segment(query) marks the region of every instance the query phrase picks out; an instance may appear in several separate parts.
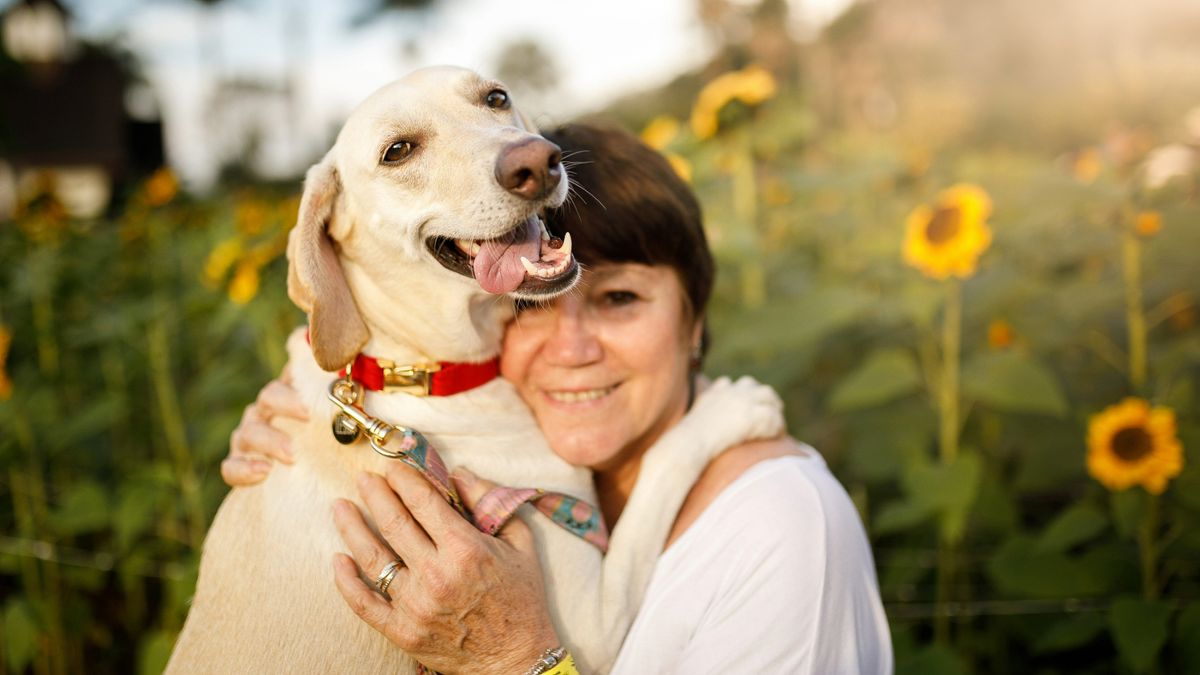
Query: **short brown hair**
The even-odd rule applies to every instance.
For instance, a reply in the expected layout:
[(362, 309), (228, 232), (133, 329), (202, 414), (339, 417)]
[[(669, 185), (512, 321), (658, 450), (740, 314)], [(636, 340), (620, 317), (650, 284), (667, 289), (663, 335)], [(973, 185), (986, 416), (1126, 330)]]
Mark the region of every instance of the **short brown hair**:
[(555, 233), (571, 232), (574, 255), (584, 265), (627, 262), (671, 266), (678, 274), (694, 317), (702, 316), (712, 291), (715, 267), (703, 228), (701, 212), (696, 196), (662, 156), (631, 134), (619, 128), (576, 122), (547, 131), (542, 135), (561, 147), (574, 192), (565, 205), (547, 214), (547, 226)]

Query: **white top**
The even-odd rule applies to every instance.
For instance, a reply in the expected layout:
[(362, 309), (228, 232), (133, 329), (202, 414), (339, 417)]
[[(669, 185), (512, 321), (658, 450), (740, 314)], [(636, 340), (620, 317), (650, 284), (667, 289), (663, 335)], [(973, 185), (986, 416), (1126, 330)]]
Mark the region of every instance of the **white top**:
[(805, 446), (806, 455), (775, 458), (755, 464), (719, 494), (691, 526), (659, 557), (641, 608), (627, 636), (612, 672), (629, 674), (662, 673), (718, 673), (889, 674), (893, 668), (890, 634), (880, 598), (871, 551), (856, 508), (817, 452)]

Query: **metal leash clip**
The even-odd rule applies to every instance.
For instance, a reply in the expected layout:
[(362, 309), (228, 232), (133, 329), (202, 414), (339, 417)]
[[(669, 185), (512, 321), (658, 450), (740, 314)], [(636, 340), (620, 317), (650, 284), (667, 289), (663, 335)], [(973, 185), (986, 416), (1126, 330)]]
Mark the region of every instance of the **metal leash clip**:
[(361, 434), (365, 432), (372, 448), (380, 455), (393, 459), (406, 459), (407, 449), (398, 451), (390, 450), (386, 447), (390, 435), (399, 429), (405, 436), (411, 435), (411, 431), (403, 427), (395, 427), (366, 413), (357, 405), (363, 396), (362, 385), (348, 378), (335, 380), (330, 386), (327, 397), (339, 410), (334, 417), (332, 425), (333, 435), (338, 442), (347, 445), (356, 442)]

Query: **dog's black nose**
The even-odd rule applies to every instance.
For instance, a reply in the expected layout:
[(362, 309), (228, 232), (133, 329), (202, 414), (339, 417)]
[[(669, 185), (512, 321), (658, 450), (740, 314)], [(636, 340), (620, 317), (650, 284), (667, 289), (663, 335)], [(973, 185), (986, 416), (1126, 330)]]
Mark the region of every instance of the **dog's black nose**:
[(540, 137), (531, 137), (524, 140), (507, 145), (500, 152), (495, 165), (495, 177), (499, 184), (508, 191), (526, 200), (539, 200), (556, 188), (562, 176), (561, 159), (561, 151), (558, 146)]

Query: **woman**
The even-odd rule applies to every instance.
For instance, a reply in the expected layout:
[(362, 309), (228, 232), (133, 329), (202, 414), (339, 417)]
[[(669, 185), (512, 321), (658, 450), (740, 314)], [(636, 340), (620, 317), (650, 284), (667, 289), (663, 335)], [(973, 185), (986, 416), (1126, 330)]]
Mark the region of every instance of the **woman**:
[[(602, 513), (612, 527), (636, 485), (642, 456), (654, 441), (683, 417), (693, 397), (704, 348), (704, 310), (712, 289), (713, 267), (695, 197), (661, 157), (625, 132), (576, 124), (546, 135), (579, 163), (570, 172), (579, 198), (548, 217), (552, 230), (572, 232), (575, 256), (588, 267), (579, 290), (544, 306), (522, 307), (506, 331), (500, 368), (528, 404), (554, 452), (572, 464), (592, 468)], [(891, 671), (891, 646), (866, 536), (851, 501), (815, 451), (789, 438), (732, 446), (708, 465), (684, 501), (613, 672), (682, 672), (882, 673)], [(363, 476), (359, 490), (383, 536), (381, 541), (350, 502), (336, 503), (333, 515), (354, 558), (340, 556), (334, 563), (337, 587), (357, 614), (427, 666), (445, 672), (540, 672), (533, 665), (559, 645), (545, 608), (541, 578), (528, 529), (516, 518), (495, 539), (472, 530), (444, 503), (428, 498), (429, 485), (399, 462), (387, 477)], [(235, 432), (222, 473), (231, 485), (257, 483), (270, 469), (270, 458), (289, 461), (285, 438), (266, 423), (275, 414), (303, 416), (302, 407), (284, 381), (268, 385)], [(392, 556), (392, 549), (407, 562), (404, 592), (390, 602), (363, 582), (356, 562)], [(485, 480), (464, 474), (457, 481), (469, 506), (491, 487)], [(466, 546), (438, 546), (425, 533), (458, 527)]]

